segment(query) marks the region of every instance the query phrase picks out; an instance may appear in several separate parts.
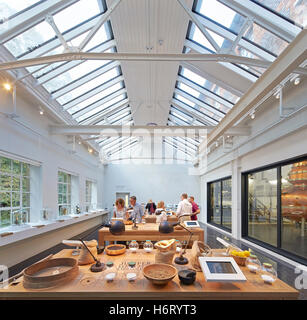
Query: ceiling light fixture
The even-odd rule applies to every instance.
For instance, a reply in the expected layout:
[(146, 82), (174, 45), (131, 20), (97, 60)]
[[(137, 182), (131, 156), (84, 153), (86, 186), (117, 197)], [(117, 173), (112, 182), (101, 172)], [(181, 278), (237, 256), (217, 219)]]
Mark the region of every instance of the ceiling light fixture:
[(294, 81), (294, 85), (298, 85), (300, 82), (300, 78), (296, 78)]
[(9, 83), (4, 83), (3, 86), (6, 91), (10, 91), (12, 89), (12, 85)]
[(255, 111), (253, 111), (250, 116), (252, 120), (255, 119)]

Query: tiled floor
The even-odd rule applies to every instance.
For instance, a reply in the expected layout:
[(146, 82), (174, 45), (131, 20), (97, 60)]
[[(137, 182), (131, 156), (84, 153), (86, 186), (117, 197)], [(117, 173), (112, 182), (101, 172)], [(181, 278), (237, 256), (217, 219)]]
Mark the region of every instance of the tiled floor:
[[(230, 237), (224, 233), (219, 231), (212, 227), (207, 225), (201, 224), (205, 231), (205, 241), (210, 247), (214, 248), (218, 248), (223, 247), (216, 239), (216, 237), (225, 238), (225, 236), (228, 238), (226, 241), (231, 242), (240, 248), (244, 250), (252, 249), (262, 263), (265, 262), (271, 263), (277, 272), (278, 274), (278, 278), (280, 279), (289, 285), (295, 287), (294, 283), (297, 276), (294, 271), (295, 267), (268, 254), (252, 247), (253, 246), (248, 246), (242, 242), (234, 239)], [(302, 289), (300, 292), (299, 299), (303, 300), (307, 300), (307, 290)]]

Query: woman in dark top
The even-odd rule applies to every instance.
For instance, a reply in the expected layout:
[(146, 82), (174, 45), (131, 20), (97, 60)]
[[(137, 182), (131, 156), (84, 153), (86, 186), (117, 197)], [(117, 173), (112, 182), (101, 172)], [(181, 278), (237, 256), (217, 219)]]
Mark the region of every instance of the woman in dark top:
[(149, 200), (145, 208), (145, 210), (146, 208), (149, 215), (150, 215), (154, 214), (156, 210), (156, 206), (154, 202), (151, 200)]

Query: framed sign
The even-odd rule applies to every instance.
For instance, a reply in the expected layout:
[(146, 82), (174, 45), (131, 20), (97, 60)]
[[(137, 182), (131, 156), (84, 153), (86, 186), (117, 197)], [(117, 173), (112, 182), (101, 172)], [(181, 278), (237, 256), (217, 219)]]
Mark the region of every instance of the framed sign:
[(199, 257), (200, 266), (205, 277), (207, 282), (245, 282), (246, 278), (240, 268), (232, 257)]
[(199, 221), (188, 220), (190, 221), (184, 221), (184, 223), (185, 227), (192, 228), (196, 227), (200, 227), (200, 226), (198, 222)]

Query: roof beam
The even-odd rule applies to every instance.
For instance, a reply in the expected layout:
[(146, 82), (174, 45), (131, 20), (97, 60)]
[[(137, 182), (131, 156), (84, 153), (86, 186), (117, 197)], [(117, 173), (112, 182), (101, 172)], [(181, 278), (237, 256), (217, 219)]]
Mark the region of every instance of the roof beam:
[(108, 9), (101, 17), (97, 23), (91, 30), (89, 33), (78, 47), (79, 51), (80, 51), (87, 45), (97, 32), (103, 25), (108, 19), (112, 12), (114, 11), (121, 1), (122, 0), (114, 0), (112, 4), (108, 7)]
[[(83, 63), (85, 61), (80, 61), (76, 60), (78, 61), (71, 61), (59, 66), (53, 70), (48, 72), (37, 78), (37, 85), (40, 85), (46, 83), (46, 82), (51, 80), (58, 76)], [(110, 40), (108, 41), (103, 43), (89, 50), (88, 52), (103, 52), (108, 50), (116, 46), (116, 44), (115, 40)]]
[(177, 1), (182, 7), (188, 15), (193, 22), (198, 28), (203, 35), (209, 42), (215, 50), (217, 52), (219, 52), (220, 48), (219, 46), (214, 39), (206, 29), (200, 22), (198, 19), (197, 15), (193, 13), (189, 7), (186, 4), (184, 0), (177, 0)]
[(217, 0), (220, 2), (247, 17), (251, 17), (254, 21), (268, 30), (269, 30), (281, 38), (289, 42), (293, 41), (293, 40), (301, 30), (299, 27), (289, 22), (285, 19), (262, 7), (251, 1), (245, 0)]
[(241, 97), (244, 93), (243, 91), (233, 88), (234, 87), (225, 82), (219, 79), (218, 79), (211, 74), (199, 68), (193, 64), (187, 62), (183, 62), (182, 61), (181, 66), (188, 69), (206, 80), (207, 80), (214, 83), (220, 87), (224, 88), (225, 89), (235, 95), (239, 97)]
[(73, 113), (74, 118), (79, 118), (84, 115), (93, 110), (102, 106), (106, 103), (119, 96), (126, 93), (126, 89), (124, 88), (122, 88), (101, 99), (94, 103), (80, 110)]
[[(233, 42), (236, 41), (237, 35), (234, 33), (226, 29), (210, 20), (203, 16), (199, 15), (198, 16), (198, 17), (201, 23), (210, 30), (214, 32), (224, 38), (229, 40)], [(258, 46), (248, 41), (243, 38), (242, 38), (238, 41), (238, 45), (244, 48), (250, 52), (254, 54), (260, 58), (269, 61), (273, 61), (275, 60), (275, 56), (266, 51), (262, 49)]]
[[(242, 64), (267, 68), (271, 65), (271, 62), (252, 58), (227, 54), (153, 54), (131, 53), (106, 53), (86, 52), (75, 53), (69, 52), (71, 53), (66, 53), (34, 58), (26, 59), (10, 62), (0, 63), (0, 71), (22, 68), (32, 66), (59, 62), (63, 61), (84, 60), (108, 60), (131, 61), (160, 61), (167, 62), (194, 61), (225, 62)], [(295, 73), (307, 74), (307, 70), (303, 68), (295, 68)]]
[(81, 122), (82, 125), (91, 125), (100, 121), (112, 114), (117, 112), (126, 107), (129, 105), (129, 99), (127, 98), (123, 100), (108, 108), (107, 109), (105, 112), (100, 112), (99, 115), (96, 115), (92, 117), (92, 118)]
[(260, 100), (271, 92), (273, 93), (282, 81), (307, 59), (307, 51), (306, 47), (307, 39), (307, 29), (303, 29), (299, 34), (280, 55), (272, 65), (258, 80), (227, 114), (215, 129), (209, 134), (207, 142), (208, 147), (213, 143), (240, 119), (251, 111)]
[(205, 90), (207, 89), (203, 87), (194, 83), (190, 80), (182, 76), (178, 76), (178, 78), (177, 80), (185, 84), (195, 90), (199, 92), (203, 95), (208, 97), (220, 104), (221, 104), (227, 108), (227, 109), (231, 109), (232, 108), (234, 104), (231, 103), (216, 94), (215, 94), (209, 90)]
[(105, 90), (122, 81), (124, 81), (124, 77), (122, 76), (118, 76), (108, 81), (80, 96), (63, 105), (63, 107), (66, 111), (67, 110), (88, 99)]
[(52, 99), (56, 99), (75, 89), (88, 82), (118, 66), (121, 64), (117, 61), (113, 61), (86, 75), (64, 86), (64, 87), (57, 90), (52, 94)]
[(80, 0), (46, 0), (21, 13), (16, 15), (4, 22), (0, 32), (0, 43), (2, 44), (24, 32), (37, 24), (45, 19), (46, 15), (49, 14), (53, 15), (58, 12), (75, 3)]
[[(109, 137), (132, 136), (149, 136), (154, 135), (157, 137), (164, 136), (190, 138), (195, 138), (195, 135), (205, 136), (217, 127), (215, 126), (145, 126), (134, 126), (110, 125), (54, 125), (50, 127), (50, 133), (53, 135), (100, 135)], [(226, 134), (232, 136), (246, 136), (250, 135), (250, 127), (237, 127), (237, 126), (228, 129)]]
[[(198, 106), (206, 110), (207, 112), (212, 113), (218, 117), (220, 119), (214, 119), (217, 121), (222, 118), (224, 117), (225, 113), (214, 108), (203, 102), (197, 98), (191, 95), (180, 89), (176, 88), (175, 87), (174, 93), (180, 95), (185, 98), (196, 104)], [(213, 116), (209, 115), (207, 116), (211, 116), (211, 117)]]

